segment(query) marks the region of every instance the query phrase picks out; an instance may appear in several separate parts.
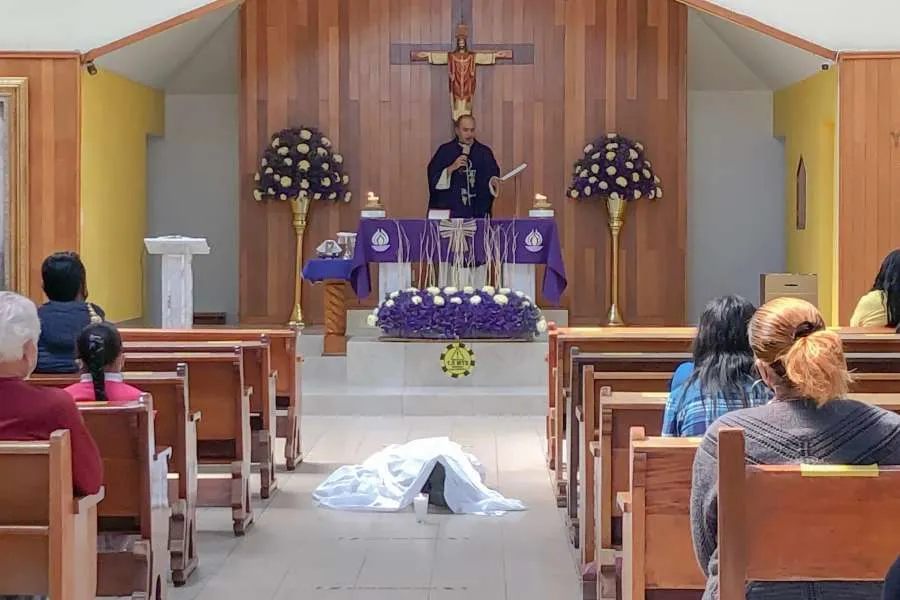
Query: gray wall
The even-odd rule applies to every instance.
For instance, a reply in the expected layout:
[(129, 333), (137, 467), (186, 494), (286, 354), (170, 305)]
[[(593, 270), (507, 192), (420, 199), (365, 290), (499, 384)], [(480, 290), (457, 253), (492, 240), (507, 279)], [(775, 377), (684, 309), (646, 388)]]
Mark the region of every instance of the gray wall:
[[(148, 142), (148, 172), (149, 188), (147, 226), (147, 236), (178, 234), (208, 238), (212, 254), (193, 258), (195, 312), (225, 312), (230, 323), (237, 323), (239, 266), (238, 252), (237, 205), (239, 192), (238, 137), (238, 104), (236, 95), (167, 95), (165, 136)], [(160, 257), (147, 256), (146, 308), (145, 322), (149, 325), (160, 325)]]
[(724, 92), (720, 91), (691, 91), (688, 97), (688, 320), (694, 324), (709, 300), (722, 294), (740, 294), (756, 304), (759, 299), (759, 277), (761, 273), (783, 271), (786, 263), (784, 185), (784, 146), (772, 136), (772, 93), (767, 91)]

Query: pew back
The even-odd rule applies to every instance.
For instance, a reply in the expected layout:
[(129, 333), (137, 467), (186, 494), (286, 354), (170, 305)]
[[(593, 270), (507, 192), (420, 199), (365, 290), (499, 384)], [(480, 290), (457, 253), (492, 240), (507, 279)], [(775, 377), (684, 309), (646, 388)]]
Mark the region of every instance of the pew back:
[(700, 438), (675, 438), (647, 437), (643, 429), (637, 427), (630, 430), (631, 447), (629, 465), (630, 476), (629, 491), (618, 494), (618, 503), (625, 513), (623, 537), (623, 598), (644, 598), (648, 590), (705, 589), (705, 577), (697, 564), (692, 545), (690, 518), (690, 498), (693, 461)]
[(796, 465), (767, 466), (745, 465), (744, 430), (726, 427), (718, 432), (718, 539), (721, 600), (744, 599), (745, 581), (820, 580), (881, 580), (897, 556), (900, 546), (896, 536), (885, 532), (900, 530), (900, 469), (893, 467), (800, 466)]

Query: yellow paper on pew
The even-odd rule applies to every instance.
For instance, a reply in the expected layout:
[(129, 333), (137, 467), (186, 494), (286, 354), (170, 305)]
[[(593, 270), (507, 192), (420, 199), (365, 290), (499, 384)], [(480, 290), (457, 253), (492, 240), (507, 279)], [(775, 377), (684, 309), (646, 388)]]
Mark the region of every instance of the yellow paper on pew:
[(805, 464), (801, 464), (801, 476), (817, 477), (837, 476), (876, 477), (880, 474), (878, 465), (833, 465), (819, 464), (813, 465)]

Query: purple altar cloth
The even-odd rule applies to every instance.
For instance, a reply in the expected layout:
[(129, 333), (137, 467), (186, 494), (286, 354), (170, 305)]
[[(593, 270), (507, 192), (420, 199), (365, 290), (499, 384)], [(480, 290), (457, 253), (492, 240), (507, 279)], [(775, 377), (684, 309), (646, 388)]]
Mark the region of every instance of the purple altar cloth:
[[(553, 219), (531, 218), (494, 220), (480, 219), (458, 219), (441, 221), (418, 219), (361, 219), (357, 234), (357, 241), (349, 279), (358, 298), (367, 297), (371, 292), (369, 263), (407, 262), (414, 263), (439, 259), (452, 263), (454, 254), (451, 249), (451, 242), (462, 237), (458, 229), (464, 229), (467, 247), (474, 252), (474, 265), (483, 265), (486, 261), (486, 237), (493, 239), (492, 250), (499, 253), (505, 263), (546, 264), (542, 287), (543, 297), (557, 305), (567, 285), (566, 273), (561, 250), (557, 225)], [(491, 235), (485, 236), (487, 226)]]
[(352, 264), (352, 260), (348, 259), (318, 259), (310, 259), (305, 265), (302, 272), (302, 279), (315, 283), (327, 280), (349, 280)]

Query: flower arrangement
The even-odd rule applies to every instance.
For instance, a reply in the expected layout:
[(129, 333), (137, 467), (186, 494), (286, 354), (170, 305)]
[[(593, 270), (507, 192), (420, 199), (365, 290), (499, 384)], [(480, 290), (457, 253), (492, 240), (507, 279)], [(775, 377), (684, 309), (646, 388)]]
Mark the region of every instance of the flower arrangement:
[(298, 198), (309, 198), (313, 200), (351, 201), (351, 193), (347, 187), (350, 180), (344, 169), (344, 160), (342, 155), (334, 151), (332, 141), (314, 128), (301, 127), (282, 130), (273, 135), (270, 143), (263, 152), (259, 170), (254, 177), (255, 183), (253, 193), (255, 201), (270, 200), (286, 200)]
[(623, 199), (627, 201), (639, 199), (645, 197), (652, 199), (661, 198), (663, 193), (660, 184), (660, 179), (654, 175), (650, 161), (645, 157), (644, 145), (614, 133), (610, 133), (585, 146), (583, 157), (575, 162), (573, 177), (567, 192), (568, 196), (576, 199), (597, 196), (614, 200)]
[(372, 327), (380, 327), (387, 336), (406, 338), (448, 339), (481, 338), (506, 339), (529, 339), (547, 330), (547, 323), (540, 310), (531, 298), (523, 292), (504, 288), (496, 289), (490, 285), (477, 289), (467, 286), (460, 290), (454, 287), (430, 287), (421, 291), (416, 288), (391, 292), (385, 299), (368, 317), (367, 322)]

